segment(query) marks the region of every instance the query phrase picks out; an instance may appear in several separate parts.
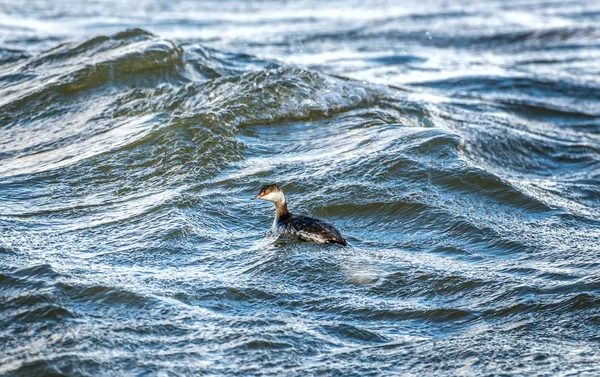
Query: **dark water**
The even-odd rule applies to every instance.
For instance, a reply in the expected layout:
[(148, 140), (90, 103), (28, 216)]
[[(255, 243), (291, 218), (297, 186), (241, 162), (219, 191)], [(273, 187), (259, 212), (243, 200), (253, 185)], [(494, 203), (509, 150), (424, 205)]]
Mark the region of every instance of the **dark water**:
[[(144, 1), (3, 2), (0, 11), (0, 376), (223, 375), (597, 375), (600, 364), (600, 3), (585, 1), (364, 2), (268, 1), (157, 2)], [(248, 200), (262, 183), (279, 182), (293, 211), (333, 221), (352, 244), (348, 248), (319, 246), (267, 234), (272, 220), (272, 206)]]

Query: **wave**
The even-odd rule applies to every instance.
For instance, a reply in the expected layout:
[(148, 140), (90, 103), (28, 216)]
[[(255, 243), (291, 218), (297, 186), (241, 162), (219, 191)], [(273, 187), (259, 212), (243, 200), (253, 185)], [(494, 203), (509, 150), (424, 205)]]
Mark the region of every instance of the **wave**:
[[(434, 343), (448, 341), (448, 349), (462, 356), (473, 336), (483, 343), (521, 340), (512, 331), (534, 328), (533, 316), (545, 325), (592, 314), (597, 304), (598, 281), (584, 277), (597, 267), (598, 213), (596, 123), (599, 112), (591, 104), (598, 94), (594, 84), (549, 77), (469, 74), (398, 88), (333, 76), (236, 51), (222, 51), (191, 42), (175, 43), (138, 28), (77, 43), (66, 43), (34, 56), (11, 51), (0, 66), (0, 155), (1, 239), (0, 292), (2, 309), (0, 373), (92, 374), (107, 370), (156, 374), (174, 358), (181, 361), (180, 374), (195, 374), (201, 369), (188, 366), (190, 355), (203, 355), (197, 363), (211, 366), (211, 351), (238, 360), (277, 356), (292, 349), (327, 358), (332, 349), (347, 358), (376, 349), (378, 355), (412, 347), (431, 357)], [(329, 248), (265, 234), (272, 221), (272, 208), (248, 200), (261, 183), (282, 182), (291, 210), (335, 222), (352, 244), (347, 248)], [(560, 44), (560, 31), (539, 35), (483, 37), (473, 48), (491, 44), (501, 48), (544, 41)], [(365, 56), (364, 63), (377, 68), (427, 63), (425, 58), (395, 54)], [(351, 35), (395, 33), (391, 24), (356, 26)], [(46, 349), (22, 351), (22, 338), (53, 343)], [(578, 334), (559, 326), (563, 336), (583, 340), (589, 333)], [(591, 31), (565, 35), (569, 44), (587, 36)], [(413, 17), (424, 22), (447, 16), (441, 13)], [(113, 349), (122, 356), (106, 358), (106, 349)], [(140, 368), (139, 349), (147, 353)], [(340, 37), (323, 33), (316, 40)], [(464, 17), (460, 11), (447, 17)], [(547, 336), (552, 330), (537, 329)]]
[[(579, 26), (552, 27), (545, 29), (534, 28), (523, 30), (495, 30), (485, 33), (475, 27), (475, 31), (461, 29), (439, 30), (431, 30), (425, 23), (429, 21), (425, 17), (421, 20), (424, 24), (416, 28), (405, 29), (403, 18), (391, 18), (367, 28), (361, 28), (345, 33), (338, 33), (330, 37), (339, 40), (401, 40), (407, 43), (444, 48), (450, 47), (475, 51), (494, 51), (509, 52), (536, 51), (545, 52), (551, 50), (556, 52), (587, 48), (595, 45), (600, 35), (600, 29), (595, 26), (585, 25)], [(328, 38), (328, 35), (318, 35), (311, 38)], [(444, 13), (432, 16), (445, 18)], [(458, 12), (456, 16), (462, 16)]]

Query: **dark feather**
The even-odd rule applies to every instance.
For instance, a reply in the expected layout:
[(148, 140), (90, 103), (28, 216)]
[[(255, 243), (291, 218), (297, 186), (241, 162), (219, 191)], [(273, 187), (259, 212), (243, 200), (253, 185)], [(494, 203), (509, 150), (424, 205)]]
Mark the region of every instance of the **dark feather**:
[(346, 246), (347, 243), (338, 230), (332, 225), (321, 220), (305, 216), (289, 214), (291, 215), (279, 218), (278, 224), (282, 229), (284, 231), (297, 234), (300, 238), (308, 241), (313, 240), (303, 235), (304, 234), (309, 234), (315, 237), (321, 238), (323, 242), (340, 244)]

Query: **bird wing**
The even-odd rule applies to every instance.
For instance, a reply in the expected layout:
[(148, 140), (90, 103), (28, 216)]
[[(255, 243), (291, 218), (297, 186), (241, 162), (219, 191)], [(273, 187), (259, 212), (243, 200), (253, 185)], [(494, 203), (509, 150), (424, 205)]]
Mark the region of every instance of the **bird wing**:
[(302, 238), (317, 240), (320, 238), (322, 242), (335, 242), (343, 244), (346, 244), (346, 242), (337, 229), (332, 225), (323, 221), (305, 216), (293, 216), (290, 222), (292, 227), (297, 231), (298, 235)]

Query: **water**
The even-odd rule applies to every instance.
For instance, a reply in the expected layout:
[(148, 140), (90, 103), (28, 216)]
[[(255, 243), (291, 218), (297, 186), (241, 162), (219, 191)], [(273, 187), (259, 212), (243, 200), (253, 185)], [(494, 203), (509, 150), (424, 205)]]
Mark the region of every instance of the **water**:
[[(440, 0), (405, 2), (229, 1), (134, 1), (4, 2), (0, 13), (0, 376), (186, 375), (529, 375), (595, 375), (600, 367), (600, 103), (600, 4), (590, 1), (475, 1), (452, 4)], [(322, 246), (268, 234), (274, 209), (267, 203), (250, 201), (261, 183), (281, 183), (292, 211), (334, 222), (352, 245), (348, 247)]]

